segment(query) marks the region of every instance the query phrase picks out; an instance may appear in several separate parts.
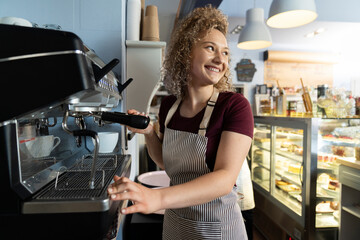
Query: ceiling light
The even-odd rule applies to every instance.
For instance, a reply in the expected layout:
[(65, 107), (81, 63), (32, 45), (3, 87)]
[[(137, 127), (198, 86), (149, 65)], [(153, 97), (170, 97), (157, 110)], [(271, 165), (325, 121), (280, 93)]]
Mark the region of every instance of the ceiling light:
[(311, 32), (309, 33), (308, 33), (304, 36), (307, 38), (311, 38), (315, 36), (315, 32)]
[(271, 46), (272, 42), (270, 33), (267, 27), (264, 22), (264, 10), (261, 8), (253, 8), (247, 10), (246, 15), (246, 23), (240, 34), (238, 42), (237, 47), (241, 49), (252, 50), (265, 48)]
[(229, 33), (234, 34), (239, 34), (243, 28), (245, 26), (240, 25), (238, 25)]
[(325, 30), (325, 28), (321, 28), (323, 27), (319, 28), (314, 32), (317, 34), (323, 33)]
[(325, 32), (325, 28), (319, 28), (316, 30), (306, 34), (305, 36), (306, 38), (310, 38), (315, 37), (315, 36), (320, 34), (324, 32)]
[(316, 6), (314, 0), (273, 0), (272, 4), (271, 4), (269, 13), (269, 17), (267, 21), (267, 25), (273, 28), (289, 28), (301, 26), (309, 23), (313, 21), (317, 18), (318, 14), (316, 12)]

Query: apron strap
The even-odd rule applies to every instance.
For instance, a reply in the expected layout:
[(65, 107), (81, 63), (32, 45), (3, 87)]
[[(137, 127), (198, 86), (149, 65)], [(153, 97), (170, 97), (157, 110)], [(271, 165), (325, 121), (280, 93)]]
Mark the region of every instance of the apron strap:
[(165, 126), (166, 128), (173, 115), (176, 111), (182, 99), (180, 98), (178, 98), (174, 104), (173, 104), (168, 113), (166, 117), (165, 124)]
[(208, 101), (206, 109), (201, 123), (200, 124), (199, 130), (198, 133), (200, 135), (205, 136), (208, 125), (215, 105), (216, 104), (219, 93), (218, 89), (214, 87), (214, 90), (212, 95), (209, 101)]
[[(207, 127), (213, 111), (215, 105), (218, 97), (219, 95), (219, 91), (214, 86), (214, 90), (212, 95), (210, 99), (207, 104), (203, 118), (199, 128), (198, 134), (205, 136)], [(166, 117), (165, 124), (165, 126), (166, 128), (173, 115), (176, 111), (182, 99), (180, 98), (178, 98), (174, 104), (173, 104), (168, 113)]]

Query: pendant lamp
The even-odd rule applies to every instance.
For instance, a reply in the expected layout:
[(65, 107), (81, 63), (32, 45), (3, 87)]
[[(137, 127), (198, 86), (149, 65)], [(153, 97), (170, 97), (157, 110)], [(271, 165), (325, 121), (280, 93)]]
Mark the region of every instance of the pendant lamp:
[(316, 6), (314, 0), (273, 0), (269, 12), (269, 17), (267, 21), (267, 25), (273, 28), (289, 28), (301, 26), (309, 23), (313, 21), (317, 18), (318, 14), (316, 12)]
[(237, 47), (241, 49), (250, 50), (260, 49), (268, 47), (272, 45), (271, 35), (264, 21), (264, 10), (261, 8), (253, 8), (247, 10), (246, 15), (246, 21), (245, 25), (240, 34), (238, 42)]

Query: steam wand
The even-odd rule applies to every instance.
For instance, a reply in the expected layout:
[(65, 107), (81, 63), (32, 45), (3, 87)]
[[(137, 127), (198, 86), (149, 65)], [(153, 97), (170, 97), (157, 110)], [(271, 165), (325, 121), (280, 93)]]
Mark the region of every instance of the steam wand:
[(98, 157), (99, 149), (99, 138), (96, 131), (88, 130), (84, 129), (71, 131), (68, 127), (67, 124), (69, 113), (70, 112), (66, 111), (65, 112), (62, 123), (62, 127), (64, 131), (71, 135), (76, 137), (87, 136), (91, 136), (95, 141), (94, 147), (93, 161), (92, 163), (90, 177), (89, 186), (90, 190), (95, 188), (95, 177), (96, 165)]

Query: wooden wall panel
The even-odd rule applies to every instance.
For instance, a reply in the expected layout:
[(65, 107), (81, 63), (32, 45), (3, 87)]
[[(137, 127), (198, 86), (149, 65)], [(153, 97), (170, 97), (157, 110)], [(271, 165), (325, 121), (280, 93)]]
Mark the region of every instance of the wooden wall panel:
[(285, 52), (287, 51), (269, 51), (264, 53), (264, 84), (277, 86), (277, 80), (281, 87), (292, 87), (296, 86), (301, 87), (300, 77), (302, 78), (305, 86), (311, 86), (315, 87), (318, 85), (326, 84), (332, 87), (333, 83), (333, 65), (336, 61), (336, 55), (323, 53)]
[(315, 87), (318, 85), (327, 84), (332, 87), (333, 83), (333, 64), (306, 63), (282, 62), (272, 62), (266, 61), (264, 67), (264, 84), (273, 85), (277, 86), (276, 81), (278, 80), (281, 87), (292, 87), (297, 86), (301, 87), (300, 77), (302, 78), (305, 86), (311, 86)]

